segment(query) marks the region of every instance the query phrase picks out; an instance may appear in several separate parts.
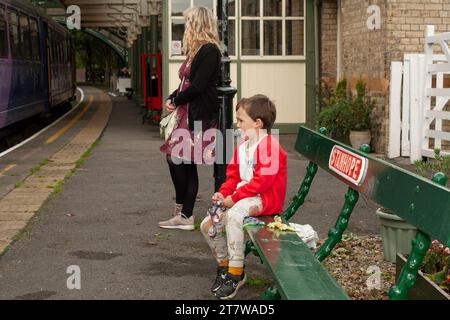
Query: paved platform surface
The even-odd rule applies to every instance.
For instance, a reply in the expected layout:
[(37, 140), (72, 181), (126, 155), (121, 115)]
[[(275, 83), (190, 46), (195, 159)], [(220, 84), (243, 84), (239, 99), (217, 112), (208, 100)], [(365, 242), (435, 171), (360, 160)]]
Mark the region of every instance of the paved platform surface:
[[(159, 137), (159, 130), (156, 126), (142, 125), (140, 111), (131, 101), (121, 97), (111, 97), (113, 104), (108, 125), (99, 143), (74, 175), (63, 184), (62, 190), (44, 203), (21, 236), (0, 259), (0, 299), (215, 299), (209, 292), (215, 273), (215, 264), (199, 231), (169, 231), (157, 228), (157, 222), (171, 215), (174, 193), (164, 156), (158, 150), (162, 142)], [(312, 225), (323, 238), (335, 222), (344, 201), (346, 186), (322, 171), (318, 171), (310, 195), (292, 222)], [(361, 198), (355, 209), (348, 230), (359, 234), (379, 233), (379, 225), (375, 212), (376, 206)], [(297, 191), (308, 163), (293, 151), (295, 135), (281, 136), (281, 143), (288, 152), (289, 178), (287, 203)], [(237, 299), (257, 299), (266, 288), (269, 275), (253, 255), (245, 262), (251, 282), (240, 290)], [(202, 165), (199, 169), (200, 179), (200, 200), (196, 203), (195, 212), (197, 223), (204, 217), (213, 188), (212, 167)], [(69, 290), (66, 285), (68, 277), (67, 268), (73, 265), (79, 266), (81, 273), (81, 290)], [(98, 91), (94, 96), (101, 95)]]

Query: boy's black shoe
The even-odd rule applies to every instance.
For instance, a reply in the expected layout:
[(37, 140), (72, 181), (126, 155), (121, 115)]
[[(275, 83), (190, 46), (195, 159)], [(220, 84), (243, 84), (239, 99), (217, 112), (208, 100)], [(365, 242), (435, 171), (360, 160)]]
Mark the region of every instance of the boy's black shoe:
[(214, 283), (211, 289), (212, 293), (214, 293), (221, 287), (225, 280), (228, 269), (228, 267), (218, 267), (217, 270), (217, 275)]
[(245, 271), (241, 274), (243, 275), (236, 276), (229, 273), (227, 273), (224, 282), (220, 288), (216, 291), (215, 296), (220, 299), (225, 300), (232, 299), (237, 293), (240, 287), (244, 285), (246, 281), (246, 276)]

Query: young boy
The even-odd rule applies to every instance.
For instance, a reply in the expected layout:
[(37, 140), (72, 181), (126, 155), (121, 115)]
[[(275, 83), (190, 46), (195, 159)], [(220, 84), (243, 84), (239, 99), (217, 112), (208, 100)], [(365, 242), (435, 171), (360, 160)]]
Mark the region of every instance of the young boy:
[(248, 216), (274, 215), (282, 212), (287, 186), (287, 159), (286, 154), (277, 140), (270, 135), (270, 130), (275, 122), (276, 110), (274, 103), (267, 97), (263, 95), (257, 95), (241, 100), (236, 107), (237, 124), (244, 142), (237, 147), (234, 153), (233, 160), (228, 164), (226, 178), (219, 191), (212, 196), (213, 203), (222, 203), (224, 211), (219, 222), (215, 224), (216, 232), (208, 236), (208, 231), (212, 225), (211, 219), (208, 215), (201, 224), (201, 230), (211, 248), (212, 252), (218, 263), (217, 277), (211, 289), (217, 298), (224, 299), (230, 299), (234, 297), (241, 286), (245, 283), (246, 279), (244, 268), (244, 254), (245, 248), (243, 224), (244, 218)]

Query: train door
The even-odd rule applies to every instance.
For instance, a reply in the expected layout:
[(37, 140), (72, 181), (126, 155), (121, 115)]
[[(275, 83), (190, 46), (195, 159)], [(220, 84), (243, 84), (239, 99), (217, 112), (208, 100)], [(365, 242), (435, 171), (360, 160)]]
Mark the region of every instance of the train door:
[(53, 106), (52, 95), (52, 62), (53, 64), (51, 50), (52, 32), (51, 28), (48, 28), (48, 26), (45, 22), (45, 50), (47, 58), (47, 75), (48, 95), (48, 100), (51, 108)]
[(41, 72), (43, 79), (43, 86), (45, 91), (46, 99), (47, 97), (46, 109), (50, 111), (50, 103), (49, 96), (50, 98), (49, 75), (48, 71), (49, 59), (47, 49), (47, 44), (48, 28), (47, 23), (42, 20), (43, 19), (38, 19), (39, 33), (38, 32), (39, 40), (39, 46), (41, 65)]

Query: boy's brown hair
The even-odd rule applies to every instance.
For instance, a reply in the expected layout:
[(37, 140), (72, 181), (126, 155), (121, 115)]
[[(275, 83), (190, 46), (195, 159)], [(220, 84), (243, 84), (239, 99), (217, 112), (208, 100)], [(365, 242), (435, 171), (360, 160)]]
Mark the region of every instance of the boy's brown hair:
[(248, 98), (242, 98), (239, 102), (236, 107), (236, 111), (243, 108), (250, 117), (255, 121), (259, 118), (263, 123), (263, 128), (269, 131), (272, 127), (276, 119), (276, 107), (274, 103), (266, 96), (262, 94), (258, 94)]

